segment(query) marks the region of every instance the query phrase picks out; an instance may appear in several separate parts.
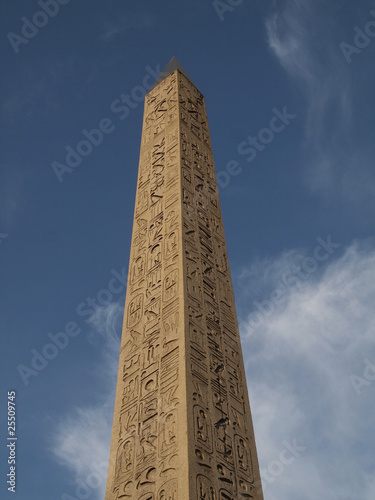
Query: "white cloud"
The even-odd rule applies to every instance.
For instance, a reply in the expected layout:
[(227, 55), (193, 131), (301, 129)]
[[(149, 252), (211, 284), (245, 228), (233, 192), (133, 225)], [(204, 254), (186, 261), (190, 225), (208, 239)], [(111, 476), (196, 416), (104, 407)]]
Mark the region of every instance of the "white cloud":
[(93, 340), (97, 339), (98, 337), (105, 340), (107, 350), (114, 350), (118, 352), (121, 339), (121, 330), (119, 330), (119, 321), (122, 317), (123, 313), (123, 306), (116, 302), (112, 302), (104, 306), (97, 306), (94, 313), (89, 319), (89, 323), (93, 328), (90, 334), (90, 338)]
[[(373, 196), (375, 189), (375, 182), (372, 172), (372, 149), (365, 154), (363, 141), (354, 138), (355, 132), (353, 119), (354, 113), (354, 102), (359, 97), (354, 93), (354, 89), (364, 94), (371, 91), (369, 85), (365, 85), (369, 80), (367, 67), (353, 69), (344, 58), (339, 46), (342, 36), (353, 37), (352, 30), (342, 34), (340, 25), (334, 17), (334, 3), (311, 0), (286, 0), (267, 17), (266, 24), (268, 43), (270, 48), (281, 65), (292, 79), (299, 84), (306, 99), (305, 138), (304, 149), (305, 159), (305, 181), (311, 190), (329, 195), (337, 194), (351, 201), (362, 201), (364, 195)], [(358, 85), (358, 76), (362, 70), (362, 89)]]
[[(284, 301), (255, 329), (245, 320), (240, 324), (250, 397), (266, 500), (313, 500), (320, 498), (331, 500), (373, 499), (375, 484), (373, 480), (373, 450), (375, 443), (373, 424), (375, 382), (365, 379), (365, 358), (375, 364), (375, 347), (373, 306), (375, 302), (375, 251), (370, 242), (355, 242), (349, 247), (332, 254), (309, 279), (289, 288)], [(53, 451), (58, 461), (71, 470), (76, 482), (68, 494), (72, 495), (74, 488), (92, 488), (90, 498), (99, 500), (104, 497), (118, 359), (119, 331), (123, 309), (119, 305), (112, 304), (98, 309), (91, 322), (97, 333), (91, 337), (92, 343), (104, 337), (103, 366), (97, 373), (103, 387), (102, 401), (95, 406), (77, 408), (71, 417), (62, 418), (56, 430)], [(294, 263), (295, 256), (309, 256), (307, 252), (294, 250), (283, 254), (277, 259), (258, 260), (242, 277), (256, 276), (259, 281), (264, 274), (265, 284), (261, 283), (258, 290), (269, 290), (277, 286), (284, 270)], [(368, 382), (356, 391), (350, 379), (354, 374)], [(91, 487), (96, 477), (101, 479), (97, 488)], [(296, 451), (295, 456), (288, 450), (291, 446)], [(257, 298), (261, 301), (265, 298), (261, 295)]]
[[(103, 499), (105, 490), (109, 456), (108, 437), (110, 433), (112, 421), (109, 417), (114, 406), (106, 405), (98, 408), (77, 408), (73, 415), (61, 420), (56, 431), (55, 441), (52, 450), (53, 454), (60, 464), (66, 467), (74, 474), (74, 486), (65, 494), (73, 496), (73, 492), (84, 485), (87, 491), (90, 491), (91, 498)], [(76, 496), (81, 497), (76, 492)]]
[[(266, 317), (259, 328), (254, 329), (249, 318), (240, 324), (247, 375), (261, 468), (265, 473), (265, 500), (293, 500), (323, 498), (327, 500), (374, 499), (374, 483), (371, 475), (374, 471), (373, 452), (375, 444), (373, 425), (375, 383), (365, 377), (365, 359), (374, 364), (374, 372), (370, 368), (367, 374), (375, 380), (375, 320), (373, 311), (375, 300), (375, 249), (368, 244), (356, 242), (347, 248), (342, 256), (332, 256), (322, 271), (316, 273), (297, 287), (288, 289), (285, 301)], [(284, 465), (280, 475), (276, 476), (267, 471), (273, 461), (277, 461), (286, 441), (291, 443), (294, 438), (304, 449), (291, 465)], [(265, 281), (269, 281), (269, 269), (281, 268), (286, 259), (284, 254), (274, 262), (264, 261)], [(355, 390), (351, 381), (354, 374), (366, 382)], [(278, 285), (279, 277), (276, 272), (274, 286)]]
[(102, 363), (98, 368), (96, 365), (92, 383), (97, 383), (103, 392), (98, 394), (98, 405), (76, 407), (71, 415), (62, 417), (53, 432), (54, 437), (51, 446), (51, 452), (60, 464), (70, 470), (74, 479), (74, 485), (65, 494), (75, 498), (73, 494), (75, 492), (76, 498), (83, 498), (83, 494), (87, 498), (103, 500), (105, 493), (109, 454), (109, 437), (111, 433), (118, 365), (123, 308), (117, 303), (111, 303), (106, 306), (99, 306), (89, 322), (93, 328), (88, 339), (99, 346), (102, 350)]

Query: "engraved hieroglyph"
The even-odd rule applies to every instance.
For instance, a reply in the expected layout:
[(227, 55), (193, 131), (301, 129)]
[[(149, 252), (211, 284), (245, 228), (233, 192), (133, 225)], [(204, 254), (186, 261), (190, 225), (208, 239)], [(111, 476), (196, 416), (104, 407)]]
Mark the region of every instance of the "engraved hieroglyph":
[(262, 491), (233, 294), (205, 105), (203, 97), (178, 64), (145, 96), (145, 105), (128, 279), (106, 494), (106, 500), (132, 499), (137, 500), (263, 500)]

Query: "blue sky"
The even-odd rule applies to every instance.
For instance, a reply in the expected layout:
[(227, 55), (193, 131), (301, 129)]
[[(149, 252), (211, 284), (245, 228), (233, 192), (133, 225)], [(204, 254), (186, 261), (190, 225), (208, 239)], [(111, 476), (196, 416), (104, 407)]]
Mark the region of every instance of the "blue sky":
[[(7, 390), (17, 390), (17, 497), (21, 499), (58, 500), (103, 499), (105, 485), (134, 202), (143, 109), (142, 93), (174, 54), (205, 96), (218, 180), (264, 490), (265, 500), (375, 499), (374, 431), (375, 359), (374, 319), (375, 277), (374, 206), (374, 152), (375, 1), (366, 0), (202, 1), (195, 0), (168, 2), (102, 0), (18, 1), (4, 0), (1, 5), (1, 59), (4, 65), (1, 94), (0, 219), (2, 402), (1, 498), (7, 498), (6, 412)], [(82, 158), (72, 152), (92, 129), (102, 129), (90, 151), (82, 147)], [(119, 108), (121, 94), (132, 96), (127, 107)], [(52, 336), (61, 348), (50, 348)], [(50, 360), (37, 357), (44, 352)]]

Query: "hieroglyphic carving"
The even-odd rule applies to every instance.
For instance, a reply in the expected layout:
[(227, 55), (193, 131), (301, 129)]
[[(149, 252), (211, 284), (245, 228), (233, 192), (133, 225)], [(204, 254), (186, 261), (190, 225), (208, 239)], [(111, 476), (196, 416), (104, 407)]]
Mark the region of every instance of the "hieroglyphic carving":
[(127, 313), (127, 325), (129, 328), (135, 326), (141, 319), (143, 315), (143, 301), (144, 297), (143, 294), (139, 294), (133, 298), (129, 305)]
[(236, 459), (237, 467), (242, 476), (247, 474), (249, 481), (253, 482), (253, 471), (251, 455), (251, 451), (246, 439), (239, 435), (235, 435), (235, 455)]
[(138, 408), (137, 403), (120, 415), (120, 439), (127, 435), (135, 434), (138, 426)]
[(134, 437), (131, 436), (120, 443), (117, 453), (116, 462), (116, 469), (115, 480), (118, 482), (122, 482), (126, 478), (130, 478), (134, 472), (135, 458), (135, 442)]
[(171, 258), (178, 250), (178, 235), (177, 231), (171, 231), (170, 233), (166, 235), (165, 239), (164, 248), (164, 256), (165, 260), (167, 260)]
[(206, 410), (201, 407), (197, 405), (194, 408), (195, 439), (198, 446), (205, 448), (207, 452), (212, 452), (213, 439), (212, 430), (212, 426), (211, 419)]
[[(221, 214), (203, 96), (185, 76), (180, 75), (179, 82), (180, 121), (181, 125), (182, 202), (184, 230), (183, 234), (185, 275), (191, 374), (194, 386), (191, 396), (192, 404), (201, 398), (201, 386), (208, 387), (211, 395), (205, 407), (193, 405), (193, 416), (198, 464), (198, 498), (216, 498), (218, 492), (221, 499), (245, 498), (250, 485), (254, 480), (251, 447), (255, 441), (249, 441), (249, 430), (251, 433), (250, 411), (246, 395), (244, 370), (240, 354), (240, 342), (231, 283)], [(212, 450), (208, 450), (204, 443), (207, 438), (205, 418), (212, 415), (214, 427)], [(261, 499), (261, 492), (252, 498)]]
[(166, 482), (160, 490), (158, 494), (158, 500), (178, 500), (178, 484), (177, 480), (173, 479), (175, 480), (170, 480)]
[(132, 499), (137, 500), (263, 500), (258, 486), (260, 479), (246, 389), (243, 364), (211, 145), (203, 95), (180, 71), (176, 70), (164, 78), (146, 95), (136, 197), (123, 335), (120, 351), (120, 363), (106, 500)]
[(178, 269), (174, 269), (167, 274), (164, 280), (163, 289), (163, 301), (166, 303), (170, 301), (174, 298), (176, 297), (178, 290)]
[(121, 349), (122, 376), (117, 389), (117, 400), (121, 400), (121, 412), (117, 413), (118, 423), (118, 434), (112, 437), (112, 447), (118, 455), (114, 472), (109, 471), (106, 499), (122, 498), (171, 500), (177, 498), (177, 420), (179, 357), (179, 346), (181, 338), (179, 331), (182, 300), (178, 296), (179, 285), (177, 260), (179, 249), (181, 215), (177, 205), (179, 194), (179, 150), (178, 146), (179, 134), (177, 118), (178, 108), (177, 74), (171, 74), (146, 95), (136, 199), (124, 328)]
[(180, 348), (176, 347), (171, 351), (161, 358), (161, 372), (160, 393), (166, 407), (173, 405), (176, 401), (176, 395), (178, 384), (178, 378), (179, 370), (178, 366), (179, 356), (179, 349)]
[(197, 500), (218, 500), (216, 489), (211, 480), (207, 477), (203, 475), (199, 474), (197, 477)]
[(127, 352), (123, 363), (123, 379), (124, 381), (128, 379), (135, 374), (140, 367), (140, 355), (141, 354), (137, 353), (131, 356), (130, 357), (128, 353)]
[(161, 432), (159, 451), (161, 457), (166, 457), (172, 454), (177, 451), (178, 446), (177, 439), (177, 409), (173, 409), (168, 412), (161, 418), (160, 425), (160, 434)]
[(135, 283), (144, 276), (145, 266), (145, 258), (144, 254), (142, 254), (133, 259), (133, 260), (131, 264), (130, 273), (130, 284), (134, 284)]

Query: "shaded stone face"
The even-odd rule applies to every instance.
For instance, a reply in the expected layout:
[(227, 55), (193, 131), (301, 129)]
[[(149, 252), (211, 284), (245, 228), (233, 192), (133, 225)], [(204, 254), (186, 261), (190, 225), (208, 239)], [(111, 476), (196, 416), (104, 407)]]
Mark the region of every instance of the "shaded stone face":
[(128, 280), (106, 495), (106, 500), (128, 499), (147, 500), (259, 500), (263, 498), (239, 335), (205, 105), (203, 96), (180, 69), (175, 69), (152, 89), (146, 96)]

